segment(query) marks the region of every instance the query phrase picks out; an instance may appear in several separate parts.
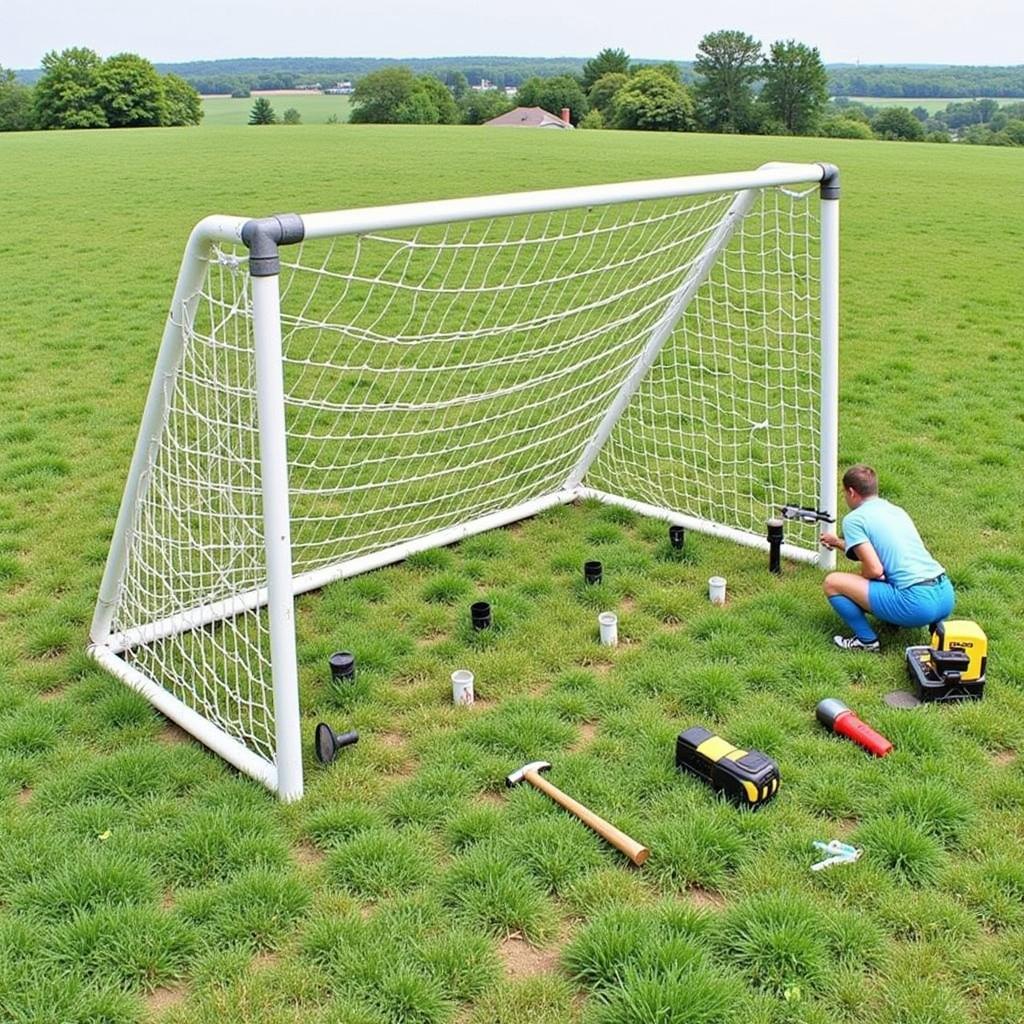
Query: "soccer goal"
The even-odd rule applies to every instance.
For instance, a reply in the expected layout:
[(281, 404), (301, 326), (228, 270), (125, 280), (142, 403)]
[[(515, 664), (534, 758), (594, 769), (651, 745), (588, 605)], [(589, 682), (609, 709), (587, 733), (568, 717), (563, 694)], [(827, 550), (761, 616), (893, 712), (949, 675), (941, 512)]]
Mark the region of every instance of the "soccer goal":
[[(765, 547), (765, 523), (784, 503), (836, 514), (838, 171), (829, 164), (771, 164), (749, 171), (258, 219), (212, 216), (196, 225), (185, 250), (92, 624), (90, 651), (97, 661), (197, 738), (287, 800), (301, 797), (303, 784), (293, 596), (579, 499), (597, 499), (751, 546)], [(819, 524), (789, 525), (784, 555), (826, 565), (835, 557), (818, 544)]]

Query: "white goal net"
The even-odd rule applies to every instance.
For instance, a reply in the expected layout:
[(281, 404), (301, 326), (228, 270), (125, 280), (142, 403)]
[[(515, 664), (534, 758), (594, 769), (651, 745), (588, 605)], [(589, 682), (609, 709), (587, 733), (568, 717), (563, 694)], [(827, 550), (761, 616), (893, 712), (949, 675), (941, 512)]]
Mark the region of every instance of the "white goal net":
[[(763, 543), (765, 521), (784, 504), (834, 512), (834, 296), (822, 284), (835, 278), (833, 243), (822, 238), (821, 166), (781, 166), (740, 175), (602, 187), (294, 218), (305, 241), (280, 247), (280, 276), (255, 274), (236, 219), (215, 217), (197, 228), (185, 258), (93, 628), (93, 651), (100, 661), (226, 757), (290, 799), (301, 794), (291, 595), (578, 497), (596, 497), (750, 544)], [(795, 523), (786, 531), (790, 556), (820, 560), (817, 526)], [(259, 353), (273, 370), (261, 377)], [(273, 549), (285, 568), (271, 569)]]

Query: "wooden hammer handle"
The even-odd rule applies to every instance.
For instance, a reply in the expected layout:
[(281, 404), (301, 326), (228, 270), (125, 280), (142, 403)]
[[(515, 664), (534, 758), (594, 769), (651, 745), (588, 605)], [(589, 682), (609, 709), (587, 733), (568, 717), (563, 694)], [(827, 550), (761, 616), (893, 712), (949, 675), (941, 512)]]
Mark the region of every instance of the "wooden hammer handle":
[(575, 816), (638, 866), (642, 865), (648, 857), (649, 850), (575, 800), (565, 794), (534, 770), (525, 772), (525, 777), (528, 782)]

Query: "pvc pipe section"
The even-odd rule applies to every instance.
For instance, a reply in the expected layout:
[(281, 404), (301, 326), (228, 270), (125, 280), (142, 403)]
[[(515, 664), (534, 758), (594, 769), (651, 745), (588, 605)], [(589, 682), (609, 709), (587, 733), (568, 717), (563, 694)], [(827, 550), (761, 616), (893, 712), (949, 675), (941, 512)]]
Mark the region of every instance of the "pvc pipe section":
[(598, 621), (600, 633), (600, 641), (602, 645), (609, 646), (617, 646), (618, 641), (617, 626), (617, 614), (610, 612), (603, 612), (598, 615)]

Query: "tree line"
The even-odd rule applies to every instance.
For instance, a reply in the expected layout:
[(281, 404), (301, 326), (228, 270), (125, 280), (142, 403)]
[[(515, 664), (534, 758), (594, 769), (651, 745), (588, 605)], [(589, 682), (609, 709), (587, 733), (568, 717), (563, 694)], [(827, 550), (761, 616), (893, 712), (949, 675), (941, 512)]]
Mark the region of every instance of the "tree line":
[(355, 83), (351, 121), (369, 123), (481, 123), (515, 106), (541, 107), (555, 114), (567, 107), (573, 124), (586, 129), (610, 128), (640, 130), (807, 134), (816, 129), (828, 98), (826, 72), (817, 49), (791, 39), (774, 42), (765, 53), (760, 42), (740, 31), (726, 30), (705, 34), (698, 47), (692, 86), (683, 82), (678, 63), (638, 64), (623, 50), (608, 48), (584, 63), (580, 75), (534, 76), (525, 80), (511, 99), (501, 90), (470, 90), (465, 74), (453, 72), (445, 83), (430, 74), (415, 75), (409, 68), (387, 68), (364, 76)]
[(580, 73), (526, 79), (511, 98), (502, 90), (472, 90), (464, 73), (454, 71), (443, 82), (432, 74), (416, 74), (405, 66), (385, 68), (356, 80), (351, 121), (365, 123), (480, 124), (516, 106), (540, 107), (555, 114), (568, 107), (572, 123), (579, 128), (805, 135), (858, 139), (949, 142), (954, 140), (999, 145), (1019, 145), (1024, 128), (1015, 105), (1000, 107), (995, 99), (950, 104), (945, 111), (931, 115), (922, 107), (874, 107), (842, 97), (829, 101), (827, 74), (817, 49), (795, 40), (777, 40), (766, 49), (753, 36), (733, 29), (708, 33), (700, 40), (690, 82), (684, 81), (679, 63), (636, 64), (624, 50), (608, 48), (583, 64)]
[(1024, 101), (1000, 105), (998, 100), (990, 98), (968, 101), (952, 101), (944, 110), (931, 113), (921, 105), (910, 108), (902, 106), (873, 106), (860, 101), (839, 98), (832, 103), (838, 113), (825, 125), (836, 130), (832, 134), (854, 138), (877, 138), (889, 140), (942, 142), (956, 141), (971, 144), (1007, 146), (1024, 146)]
[(0, 67), (0, 132), (42, 129), (108, 128), (196, 125), (204, 115), (199, 94), (187, 81), (175, 74), (159, 74), (152, 63), (137, 54), (123, 53), (102, 60), (92, 49), (78, 47), (46, 53), (42, 62), (42, 73), (32, 86), (18, 81), (13, 71)]
[[(462, 72), (473, 86), (485, 79), (500, 87), (517, 87), (530, 77), (580, 76), (585, 59), (572, 57), (538, 58), (504, 56), (457, 56), (408, 59), (343, 57), (321, 58), (242, 58), (155, 64), (159, 74), (177, 74), (202, 93), (249, 95), (249, 91), (309, 87), (344, 79), (353, 80), (371, 72), (402, 64), (417, 74), (428, 73), (445, 81), (453, 72)], [(981, 97), (1013, 98), (1024, 97), (1024, 65), (1010, 67), (943, 65), (919, 66), (826, 64), (829, 95), (869, 98), (924, 98), (975, 99)], [(680, 79), (690, 85), (694, 80), (693, 61), (679, 61)], [(17, 72), (18, 81), (32, 85), (43, 73), (39, 70)]]
[(981, 97), (1006, 98), (1024, 97), (1024, 65), (1013, 67), (953, 66), (909, 67), (832, 65), (828, 68), (830, 95), (839, 96), (882, 98), (929, 98), (970, 99)]

